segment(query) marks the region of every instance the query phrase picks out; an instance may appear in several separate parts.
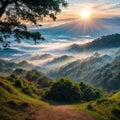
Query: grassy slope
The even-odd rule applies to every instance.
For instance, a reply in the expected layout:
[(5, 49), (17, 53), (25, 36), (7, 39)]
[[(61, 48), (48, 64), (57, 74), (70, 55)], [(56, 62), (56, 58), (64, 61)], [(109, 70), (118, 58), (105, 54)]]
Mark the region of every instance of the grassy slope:
[(26, 95), (19, 90), (19, 88), (14, 87), (12, 83), (12, 82), (9, 81), (2, 77), (0, 77), (0, 120), (6, 119), (7, 120), (24, 120), (29, 113), (36, 110), (37, 109), (39, 109), (45, 106), (46, 106), (48, 105), (38, 99), (37, 97), (33, 98), (27, 95)]
[(82, 110), (94, 116), (99, 120), (119, 120), (120, 118), (120, 91), (116, 93), (107, 98), (102, 98), (95, 101), (93, 101), (86, 103), (82, 104), (74, 105), (74, 107), (80, 110)]

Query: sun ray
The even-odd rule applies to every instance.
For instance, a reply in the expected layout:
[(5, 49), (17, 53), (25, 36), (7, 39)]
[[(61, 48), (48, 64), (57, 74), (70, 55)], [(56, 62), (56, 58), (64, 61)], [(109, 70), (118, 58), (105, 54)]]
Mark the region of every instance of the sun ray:
[(80, 13), (80, 17), (83, 19), (89, 19), (91, 16), (91, 11), (87, 10), (82, 10)]

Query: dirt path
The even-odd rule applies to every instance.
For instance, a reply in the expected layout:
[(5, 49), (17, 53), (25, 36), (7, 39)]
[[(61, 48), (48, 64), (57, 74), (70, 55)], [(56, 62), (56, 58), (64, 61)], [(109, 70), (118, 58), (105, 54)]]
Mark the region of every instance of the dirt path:
[(77, 110), (74, 109), (69, 106), (63, 105), (64, 106), (59, 106), (47, 108), (45, 110), (45, 108), (38, 111), (30, 114), (26, 120), (96, 120), (96, 119), (89, 115), (88, 115), (85, 113), (81, 111)]

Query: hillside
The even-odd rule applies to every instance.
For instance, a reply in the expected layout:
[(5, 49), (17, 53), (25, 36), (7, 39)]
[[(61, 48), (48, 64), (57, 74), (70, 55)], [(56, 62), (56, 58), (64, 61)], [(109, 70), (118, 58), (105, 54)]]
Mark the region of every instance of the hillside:
[(100, 69), (96, 71), (89, 76), (88, 76), (87, 80), (88, 79), (92, 82), (90, 83), (97, 87), (100, 87), (105, 90), (110, 92), (111, 91), (120, 90), (120, 60), (116, 61), (115, 60), (112, 64), (108, 64), (103, 67)]
[(18, 77), (14, 78), (12, 75), (9, 79), (9, 80), (5, 78), (0, 76), (0, 109), (0, 120), (18, 120), (24, 120), (28, 115), (29, 114), (34, 111), (48, 105), (38, 99), (40, 99), (40, 92), (35, 86), (35, 85), (29, 82), (24, 80), (24, 81), (19, 79)]
[[(25, 120), (26, 117), (27, 119), (28, 120), (40, 120), (45, 119), (43, 120), (48, 120), (48, 116), (49, 116), (51, 120), (52, 120), (52, 116), (53, 117), (57, 120), (61, 119), (66, 120), (67, 117), (72, 120), (73, 118), (76, 120), (80, 119), (87, 120), (89, 119), (94, 120), (99, 118), (99, 120), (113, 120), (108, 118), (114, 118), (114, 120), (119, 120), (119, 106), (120, 92), (118, 92), (114, 94), (109, 97), (103, 94), (103, 92), (98, 89), (92, 87), (83, 83), (74, 82), (74, 81), (67, 78), (61, 78), (54, 81), (52, 81), (41, 73), (34, 70), (30, 71), (26, 71), (21, 69), (16, 69), (13, 74), (8, 77), (1, 77), (0, 75), (0, 103), (1, 107), (0, 116), (1, 120), (5, 119), (10, 120)], [(68, 107), (64, 106), (65, 105), (55, 106), (48, 106), (46, 103), (42, 102), (47, 100), (49, 104), (69, 104), (78, 104), (74, 107), (83, 111), (81, 111), (75, 110), (75, 109), (68, 105)], [(57, 114), (52, 115), (53, 112)], [(40, 99), (42, 98), (44, 100), (42, 101)], [(44, 114), (45, 112), (46, 110), (46, 114)], [(11, 115), (14, 114), (14, 116)], [(109, 114), (104, 114), (107, 113)]]
[(112, 35), (103, 36), (100, 38), (96, 39), (91, 42), (81, 45), (75, 44), (70, 45), (65, 51), (68, 52), (86, 52), (97, 51), (107, 49), (115, 48), (119, 48), (120, 46), (120, 34), (110, 34)]
[[(51, 70), (48, 74), (48, 76), (55, 79), (55, 78), (66, 77), (73, 79), (75, 81), (81, 82), (79, 81), (81, 81), (88, 84), (98, 88), (100, 88), (108, 92), (119, 90), (120, 90), (120, 60), (115, 57), (111, 57), (107, 55), (103, 55), (105, 56), (98, 56), (100, 57), (94, 56), (92, 56), (88, 58), (80, 60), (75, 61), (68, 64), (64, 66), (63, 66), (58, 70)], [(117, 58), (119, 57), (119, 54), (116, 54)]]
[[(78, 117), (75, 118), (75, 120), (77, 120), (77, 118), (81, 118), (85, 120), (86, 120), (89, 118), (91, 118), (91, 120), (95, 120), (93, 119), (95, 118), (90, 115), (88, 115), (84, 112), (80, 112), (75, 110), (69, 106), (70, 107), (60, 106), (58, 110), (57, 108), (59, 107), (55, 106), (48, 106), (48, 104), (40, 100), (47, 92), (51, 87), (50, 87), (51, 85), (48, 86), (49, 88), (47, 91), (47, 87), (39, 86), (37, 82), (28, 80), (24, 78), (20, 74), (19, 76), (14, 74), (13, 74), (6, 78), (0, 76), (0, 103), (1, 107), (0, 114), (0, 120), (5, 120), (3, 119), (10, 120), (26, 120), (24, 119), (30, 120), (38, 119), (47, 118), (44, 120), (48, 120), (48, 116), (51, 116), (50, 113), (54, 112), (58, 113), (53, 117), (57, 118), (54, 120), (57, 120), (58, 116), (56, 115), (60, 114), (62, 118), (63, 118), (66, 120), (66, 117), (69, 116), (71, 120), (72, 118), (73, 120), (73, 114), (71, 117), (71, 110), (74, 111), (74, 115), (76, 115), (79, 113)], [(82, 83), (80, 84), (81, 88), (82, 86), (84, 87), (84, 91), (82, 91), (85, 94), (82, 94), (83, 97), (82, 98), (83, 101), (90, 101), (91, 99), (93, 100), (98, 98), (101, 96), (100, 92), (96, 89), (94, 89)], [(76, 95), (80, 94), (81, 96), (81, 90), (79, 89), (77, 84), (70, 80), (70, 83), (72, 83), (73, 88), (68, 89), (70, 88), (67, 87), (70, 87), (69, 84), (65, 84), (68, 85), (63, 87), (65, 87), (69, 90), (73, 90), (73, 91), (72, 93), (70, 92), (65, 90), (66, 96), (70, 94), (75, 94)], [(87, 90), (90, 90), (89, 99), (86, 95)], [(42, 113), (45, 111), (50, 111), (49, 113), (45, 114), (45, 117)], [(63, 113), (63, 109), (70, 111), (68, 112)], [(28, 75), (31, 75), (32, 76), (34, 72), (33, 71)], [(68, 102), (69, 104), (69, 98), (68, 101), (64, 101), (67, 103)], [(72, 89), (76, 89), (78, 91), (75, 91)], [(63, 85), (61, 80), (61, 85), (63, 86), (64, 84)], [(49, 102), (49, 99), (45, 99)], [(66, 113), (68, 115), (65, 117)], [(62, 88), (59, 92), (62, 90), (63, 90)], [(45, 79), (41, 80), (44, 81)], [(69, 83), (69, 79), (68, 82), (66, 81), (68, 83)], [(38, 75), (39, 77), (41, 76), (39, 75)], [(79, 98), (78, 101), (80, 101)], [(36, 114), (37, 112), (37, 116)], [(13, 115), (14, 113), (14, 117)]]
[(108, 63), (110, 63), (112, 59), (111, 57), (106, 55), (107, 56), (96, 57), (98, 56), (92, 56), (85, 59), (75, 61), (71, 62), (66, 65), (61, 67), (58, 71), (56, 70), (50, 71), (48, 75), (48, 76), (53, 78), (62, 77), (68, 77), (76, 81), (82, 81), (88, 83), (89, 83), (89, 79), (87, 80), (88, 79), (83, 79), (88, 76), (89, 76), (89, 74), (93, 73), (95, 71)]
[(120, 98), (120, 91), (117, 92), (112, 95), (108, 97), (102, 98), (95, 101), (88, 102), (88, 103), (76, 105), (74, 107), (77, 109), (85, 111), (90, 114), (94, 116), (100, 120), (119, 120), (120, 116), (120, 100), (119, 102)]
[(47, 66), (48, 68), (48, 66), (52, 68), (58, 68), (64, 65), (69, 63), (70, 62), (74, 61), (76, 59), (72, 56), (65, 55), (58, 57), (57, 57), (50, 61), (44, 64), (43, 66)]
[(41, 55), (37, 55), (30, 58), (30, 61), (35, 60), (44, 60), (48, 59), (53, 58), (53, 56), (49, 54), (45, 54)]
[(7, 74), (13, 73), (11, 72), (18, 68), (21, 69), (19, 68), (23, 69), (21, 68), (28, 70), (32, 69), (35, 67), (33, 65), (28, 63), (29, 62), (23, 61), (16, 63), (11, 61), (1, 60), (0, 58), (0, 73)]

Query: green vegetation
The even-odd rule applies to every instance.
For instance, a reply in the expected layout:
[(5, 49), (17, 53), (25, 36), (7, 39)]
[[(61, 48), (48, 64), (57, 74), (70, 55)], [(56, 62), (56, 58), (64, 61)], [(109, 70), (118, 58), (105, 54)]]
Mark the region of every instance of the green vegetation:
[(89, 78), (92, 84), (97, 87), (100, 87), (104, 90), (108, 92), (119, 90), (120, 90), (120, 82), (119, 84), (120, 80), (120, 60), (116, 60), (118, 61), (114, 61), (113, 63), (105, 65), (105, 66), (95, 72), (91, 74)]
[[(2, 60), (0, 59), (0, 72), (1, 74), (5, 74), (5, 75), (11, 74), (14, 71), (14, 69), (19, 69), (20, 70), (20, 69), (26, 69), (27, 70), (33, 69), (35, 67), (31, 64), (28, 63), (28, 62), (25, 61), (22, 61), (18, 63), (15, 63), (15, 62), (5, 61), (5, 60)], [(21, 71), (18, 71), (19, 74), (24, 73), (24, 70), (23, 71), (21, 70)], [(17, 72), (17, 71), (16, 71)]]
[(90, 114), (93, 115), (100, 120), (119, 120), (120, 116), (120, 100), (119, 102), (120, 98), (120, 91), (116, 93), (115, 93), (112, 95), (108, 97), (104, 97), (99, 99), (95, 101), (92, 101), (87, 103), (75, 105), (74, 107), (77, 109), (85, 111)]
[(95, 39), (95, 40), (86, 44), (81, 45), (77, 45), (75, 44), (71, 46), (66, 50), (69, 52), (74, 52), (72, 53), (77, 52), (81, 53), (79, 52), (85, 52), (94, 51), (108, 49), (115, 48), (119, 48), (120, 46), (120, 34), (116, 33), (117, 34), (114, 34), (103, 36), (99, 38)]
[(67, 64), (59, 69), (55, 71), (56, 70), (51, 70), (49, 74), (52, 78), (60, 78), (61, 76), (64, 77), (68, 77), (78, 82), (83, 82), (89, 85), (89, 84), (93, 86), (94, 87), (99, 88), (105, 91), (106, 92), (110, 92), (120, 90), (120, 83), (119, 85), (120, 77), (120, 60), (117, 58), (120, 57), (119, 52), (120, 54), (119, 50), (114, 56), (116, 55), (118, 57), (111, 57), (107, 55), (99, 56), (99, 54), (97, 53), (94, 54), (94, 56), (89, 57), (85, 59), (75, 61), (68, 64)]
[(40, 88), (44, 88), (49, 87), (52, 81), (52, 80), (45, 76), (43, 73), (39, 72), (36, 70), (27, 71), (23, 69), (17, 69), (13, 71), (13, 74), (17, 74), (16, 75), (25, 79), (30, 82), (34, 82), (36, 85), (37, 86)]
[(24, 120), (26, 118), (28, 114), (34, 111), (43, 107), (44, 107), (48, 105), (46, 104), (40, 100), (40, 95), (43, 93), (35, 86), (36, 85), (25, 80), (23, 80), (18, 77), (14, 75), (12, 75), (7, 79), (5, 78), (0, 76), (0, 119), (13, 120)]
[(68, 102), (72, 103), (77, 102), (83, 102), (87, 101), (94, 100), (101, 97), (101, 94), (99, 90), (95, 89), (93, 89), (93, 88), (86, 85), (82, 83), (80, 83), (80, 84), (73, 81), (67, 78), (63, 78), (59, 79), (55, 81), (51, 84), (50, 88), (46, 93), (44, 97), (47, 99), (48, 99), (61, 102)]
[[(115, 92), (108, 96), (103, 94), (104, 93), (97, 89), (85, 84), (82, 82), (75, 82), (72, 80), (68, 78), (60, 78), (56, 80), (53, 81), (40, 72), (39, 72), (35, 70), (28, 71), (21, 69), (17, 69), (13, 71), (11, 75), (5, 78), (0, 76), (0, 103), (1, 109), (0, 114), (0, 118), (4, 119), (5, 118), (8, 120), (19, 120), (23, 119), (24, 120), (27, 116), (29, 114), (34, 111), (43, 107), (48, 106), (42, 101), (47, 100), (47, 101), (51, 100), (55, 102), (70, 104), (74, 103), (74, 107), (77, 109), (82, 110), (94, 116), (99, 120), (119, 120), (120, 116), (120, 93), (119, 91), (115, 93)], [(105, 66), (101, 69), (101, 71), (97, 70), (97, 73), (94, 73), (96, 76), (98, 72), (101, 73), (101, 76), (97, 77), (98, 83), (104, 79), (104, 85), (107, 85), (108, 83), (115, 80), (114, 77), (118, 82), (119, 80), (119, 61), (116, 61), (111, 64), (109, 64)], [(113, 87), (119, 89), (119, 84), (117, 84), (118, 88), (112, 83)], [(109, 87), (109, 90), (117, 90), (115, 89), (111, 89), (113, 88)], [(90, 81), (92, 77), (91, 75), (91, 77), (89, 75)], [(93, 76), (94, 80), (97, 78)], [(104, 74), (102, 74), (103, 71)], [(113, 75), (108, 75), (111, 74)], [(105, 82), (106, 79), (106, 84)], [(107, 86), (106, 89), (108, 88)]]
[(14, 37), (16, 42), (20, 43), (22, 39), (28, 39), (32, 38), (36, 45), (37, 42), (38, 44), (38, 40), (45, 40), (39, 32), (31, 32), (27, 30), (27, 26), (26, 24), (27, 22), (31, 24), (31, 25), (40, 26), (40, 21), (41, 21), (46, 17), (48, 16), (54, 20), (56, 20), (56, 16), (58, 12), (59, 14), (61, 10), (61, 6), (67, 6), (67, 4), (65, 0), (43, 0), (45, 1), (36, 0), (32, 1), (28, 0), (4, 0), (0, 1), (0, 42), (1, 42), (3, 47), (6, 48), (10, 47), (10, 45), (9, 45), (12, 41), (8, 38), (12, 37), (10, 36)]

